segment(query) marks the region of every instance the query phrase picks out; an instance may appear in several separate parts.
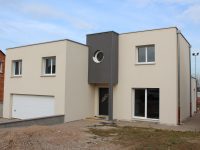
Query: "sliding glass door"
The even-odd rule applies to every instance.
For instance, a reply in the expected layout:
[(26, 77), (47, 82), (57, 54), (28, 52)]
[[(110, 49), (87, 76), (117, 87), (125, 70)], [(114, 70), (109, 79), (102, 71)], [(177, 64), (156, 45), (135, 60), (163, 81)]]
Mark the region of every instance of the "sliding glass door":
[(135, 89), (135, 93), (134, 108), (134, 117), (145, 118), (155, 119), (159, 119), (159, 89), (157, 88), (150, 88), (146, 89)]
[(135, 116), (141, 117), (145, 117), (145, 90), (143, 89), (138, 89), (136, 90), (135, 91)]

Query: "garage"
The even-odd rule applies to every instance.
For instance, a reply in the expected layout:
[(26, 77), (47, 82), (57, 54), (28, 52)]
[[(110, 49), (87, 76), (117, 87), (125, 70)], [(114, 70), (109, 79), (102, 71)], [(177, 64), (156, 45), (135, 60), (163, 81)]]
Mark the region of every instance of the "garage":
[(13, 100), (12, 107), (12, 118), (24, 119), (28, 119), (42, 117), (55, 115), (54, 106), (55, 98), (52, 96), (44, 96), (26, 95), (13, 95), (12, 100)]

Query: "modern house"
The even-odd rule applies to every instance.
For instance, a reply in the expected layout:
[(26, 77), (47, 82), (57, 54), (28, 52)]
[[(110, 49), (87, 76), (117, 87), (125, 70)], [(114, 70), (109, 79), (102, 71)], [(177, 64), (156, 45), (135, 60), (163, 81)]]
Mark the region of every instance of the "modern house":
[(126, 120), (138, 120), (158, 122), (164, 124), (170, 124), (174, 125), (179, 124), (185, 119), (191, 116), (193, 112), (192, 107), (191, 84), (190, 51), (191, 46), (179, 30), (175, 27), (134, 32), (119, 34), (113, 31), (87, 35), (87, 45), (69, 40), (62, 40), (36, 44), (12, 48), (7, 48), (4, 106), (4, 111), (3, 116), (6, 118), (15, 118), (24, 119), (55, 115), (65, 115), (65, 122), (81, 119), (92, 116), (109, 116), (109, 119)]

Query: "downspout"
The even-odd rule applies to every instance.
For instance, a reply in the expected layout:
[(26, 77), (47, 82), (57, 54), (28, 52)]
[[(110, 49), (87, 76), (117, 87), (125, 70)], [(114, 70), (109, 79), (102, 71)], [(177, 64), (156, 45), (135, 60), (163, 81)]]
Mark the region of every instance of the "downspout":
[(178, 110), (177, 115), (178, 119), (177, 124), (180, 125), (180, 49), (179, 36), (180, 32), (177, 28), (177, 47), (178, 61)]
[(189, 45), (189, 56), (190, 70), (190, 117), (192, 117), (192, 93), (191, 92), (192, 88), (191, 83), (192, 85), (191, 80), (192, 80), (191, 73), (191, 45)]

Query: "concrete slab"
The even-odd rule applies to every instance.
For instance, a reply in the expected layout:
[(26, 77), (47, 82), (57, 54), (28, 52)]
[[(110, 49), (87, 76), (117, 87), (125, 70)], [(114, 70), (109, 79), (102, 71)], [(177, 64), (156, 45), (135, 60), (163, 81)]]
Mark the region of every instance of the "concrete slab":
[(13, 119), (1, 118), (0, 116), (0, 123), (5, 123), (9, 122), (18, 121), (20, 119)]
[(193, 116), (194, 117), (189, 118), (186, 120), (180, 125), (172, 126), (163, 124), (155, 123), (157, 122), (152, 123), (154, 122), (138, 121), (130, 121), (132, 122), (124, 121), (117, 121), (117, 125), (121, 126), (125, 126), (142, 127), (149, 128), (164, 129), (178, 131), (200, 131), (200, 113), (198, 113)]

